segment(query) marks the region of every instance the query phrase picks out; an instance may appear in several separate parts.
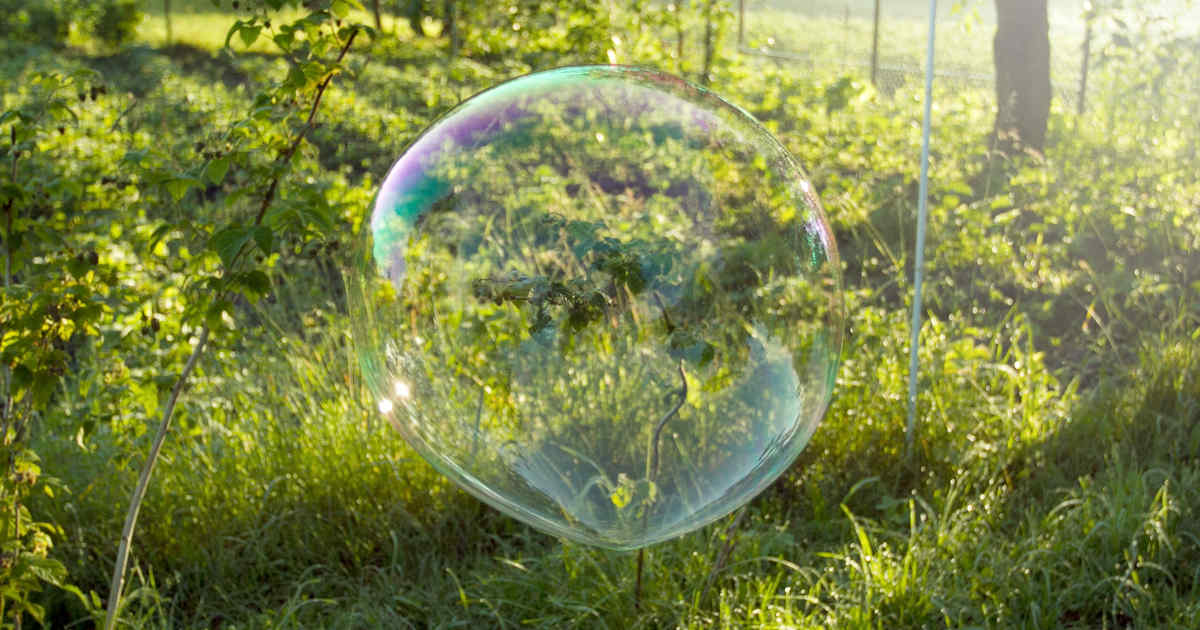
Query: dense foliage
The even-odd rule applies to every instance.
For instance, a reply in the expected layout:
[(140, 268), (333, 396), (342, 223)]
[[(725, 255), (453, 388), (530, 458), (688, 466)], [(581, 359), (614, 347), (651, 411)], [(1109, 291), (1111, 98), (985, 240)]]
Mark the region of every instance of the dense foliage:
[[(177, 385), (182, 390), (136, 532), (122, 621), (135, 627), (315, 627), (537, 626), (548, 627), (1131, 627), (1200, 625), (1200, 239), (1195, 35), (1115, 3), (1101, 3), (1092, 19), (1115, 25), (1093, 72), (1097, 95), (1082, 116), (1055, 104), (1044, 157), (1001, 158), (987, 149), (993, 114), (987, 88), (937, 93), (919, 434), (912, 459), (903, 458), (908, 322), (919, 139), (919, 93), (906, 86), (884, 97), (858, 77), (758, 61), (731, 50), (728, 3), (633, 4), (545, 3), (382, 3), (379, 31), (369, 2), (174, 2), (174, 43), (122, 45), (137, 29), (138, 41), (158, 41), (162, 5), (111, 1), (77, 13), (57, 2), (7, 3), (0, 24), (6, 57), (0, 65), (0, 229), (4, 270), (0, 323), (0, 548), (0, 626), (42, 621), (52, 627), (102, 616), (127, 504)], [(655, 548), (647, 556), (643, 602), (634, 609), (631, 557), (561, 544), (485, 509), (436, 475), (375, 417), (348, 345), (340, 269), (376, 186), (396, 156), (434, 118), (470, 94), (517, 74), (567, 63), (610, 61), (648, 65), (701, 80), (766, 123), (809, 171), (839, 235), (851, 322), (834, 406), (799, 463), (740, 518)], [(457, 42), (441, 31), (445, 7), (455, 7)]]

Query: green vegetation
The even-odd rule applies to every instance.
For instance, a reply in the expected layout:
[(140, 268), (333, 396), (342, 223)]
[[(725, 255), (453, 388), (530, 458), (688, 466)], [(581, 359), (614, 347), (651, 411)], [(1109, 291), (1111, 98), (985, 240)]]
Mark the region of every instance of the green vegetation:
[(382, 31), (375, 31), (371, 3), (241, 4), (174, 0), (169, 45), (162, 2), (146, 2), (132, 44), (123, 19), (69, 13), (66, 3), (42, 2), (6, 14), (50, 29), (33, 40), (10, 21), (1, 25), (0, 216), (4, 278), (0, 308), (0, 548), (0, 626), (86, 627), (101, 620), (129, 499), (189, 356), (199, 357), (177, 404), (134, 536), (119, 627), (522, 627), (643, 628), (1196, 627), (1200, 625), (1200, 177), (1196, 35), (1118, 8), (1092, 83), (1100, 92), (1082, 116), (1055, 102), (1045, 155), (1002, 158), (987, 151), (993, 114), (988, 87), (936, 93), (920, 423), (913, 459), (903, 458), (908, 322), (919, 137), (919, 94), (906, 88), (881, 96), (863, 78), (738, 56), (729, 3), (715, 3), (711, 87), (763, 120), (808, 170), (838, 235), (850, 322), (833, 406), (798, 463), (743, 513), (647, 551), (641, 606), (634, 607), (634, 556), (561, 543), (482, 506), (428, 467), (376, 413), (349, 347), (341, 276), (352, 238), (390, 164), (429, 122), (468, 95), (527, 71), (573, 63), (634, 62), (701, 79), (705, 4), (613, 6), (571, 1), (458, 7), (456, 47), (441, 32), (441, 3), (423, 3), (419, 34), (406, 13), (383, 1)]

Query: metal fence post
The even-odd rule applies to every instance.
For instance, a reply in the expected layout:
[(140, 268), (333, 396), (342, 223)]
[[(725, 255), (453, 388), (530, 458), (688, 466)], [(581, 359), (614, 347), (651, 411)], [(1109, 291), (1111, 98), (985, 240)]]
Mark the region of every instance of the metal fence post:
[(1083, 43), (1081, 75), (1077, 108), (1077, 115), (1083, 115), (1086, 107), (1086, 96), (1090, 59), (1091, 40), (1093, 35), (1093, 10), (1089, 9), (1085, 15), (1086, 24), (1085, 33), (1085, 38)]
[(928, 180), (931, 128), (932, 90), (934, 75), (935, 33), (937, 0), (930, 0), (928, 40), (925, 81), (925, 89), (918, 208), (918, 218), (915, 250), (913, 302), (911, 329), (908, 407), (905, 442), (906, 458), (911, 457), (915, 439), (919, 364), (919, 338), (921, 325), (922, 291), (925, 239), (928, 208)]
[(877, 78), (880, 28), (880, 10), (881, 0), (875, 0), (874, 5), (873, 28), (873, 34), (871, 60), (871, 83), (878, 89), (878, 82)]
[(738, 0), (738, 37), (737, 42), (739, 50), (744, 46), (745, 7), (745, 0)]

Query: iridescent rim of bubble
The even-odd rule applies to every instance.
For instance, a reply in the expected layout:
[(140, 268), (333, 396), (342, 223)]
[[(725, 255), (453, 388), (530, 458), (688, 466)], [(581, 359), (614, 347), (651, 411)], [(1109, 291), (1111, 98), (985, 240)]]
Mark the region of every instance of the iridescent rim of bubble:
[[(426, 169), (436, 158), (452, 150), (465, 153), (488, 144), (496, 134), (503, 133), (503, 124), (538, 116), (534, 109), (523, 105), (543, 94), (551, 94), (578, 80), (591, 84), (640, 82), (649, 90), (659, 90), (663, 99), (703, 98), (716, 112), (696, 107), (689, 109), (691, 127), (707, 131), (723, 124), (720, 114), (753, 120), (749, 114), (712, 93), (680, 79), (649, 70), (615, 66), (567, 67), (524, 76), (504, 83), (468, 99), (439, 118), (409, 146), (389, 172), (380, 189), (370, 217), (363, 227), (369, 247), (362, 253), (360, 279), (382, 277), (401, 287), (406, 275), (405, 258), (394, 253), (416, 229), (420, 219), (447, 191), (447, 182), (429, 176)], [(458, 462), (440, 452), (419, 434), (392, 420), (406, 440), (430, 463), (475, 496), (510, 515), (546, 531), (566, 538), (613, 549), (633, 549), (669, 539), (717, 520), (751, 499), (776, 480), (801, 452), (828, 406), (842, 345), (840, 318), (844, 317), (836, 245), (814, 192), (806, 180), (796, 182), (809, 212), (805, 228), (818, 242), (834, 272), (835, 326), (830, 330), (828, 372), (819, 410), (803, 435), (791, 435), (770, 461), (727, 484), (717, 498), (695, 512), (680, 515), (681, 522), (662, 525), (657, 532), (635, 541), (612, 540), (567, 526), (503, 495)], [(784, 148), (766, 130), (762, 131), (785, 172), (803, 173)], [(374, 345), (371, 357), (360, 357), (369, 380), (382, 372), (378, 358), (387, 351), (382, 345)], [(408, 400), (408, 384), (396, 403), (383, 396), (380, 411), (390, 416), (393, 406)], [(391, 396), (390, 383), (373, 383), (372, 388)], [(359, 285), (358, 295), (370, 295), (368, 287)], [(726, 501), (723, 497), (736, 497), (737, 501)], [(370, 329), (371, 322), (360, 322)], [(403, 221), (388, 221), (399, 216)]]

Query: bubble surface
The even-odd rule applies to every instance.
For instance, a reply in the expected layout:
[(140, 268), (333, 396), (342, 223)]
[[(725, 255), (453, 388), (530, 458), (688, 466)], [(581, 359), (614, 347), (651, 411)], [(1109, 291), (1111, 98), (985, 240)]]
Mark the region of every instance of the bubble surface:
[(389, 172), (362, 230), (360, 265), (346, 274), (353, 330), (362, 371), (382, 413), (434, 467), (489, 504), (546, 532), (613, 549), (636, 549), (701, 527), (743, 505), (775, 480), (805, 447), (829, 404), (839, 359), (844, 315), (837, 253), (830, 228), (806, 176), (782, 146), (751, 116), (709, 92), (667, 74), (616, 66), (565, 68), (521, 77), (483, 92), (444, 115), (411, 145)]

